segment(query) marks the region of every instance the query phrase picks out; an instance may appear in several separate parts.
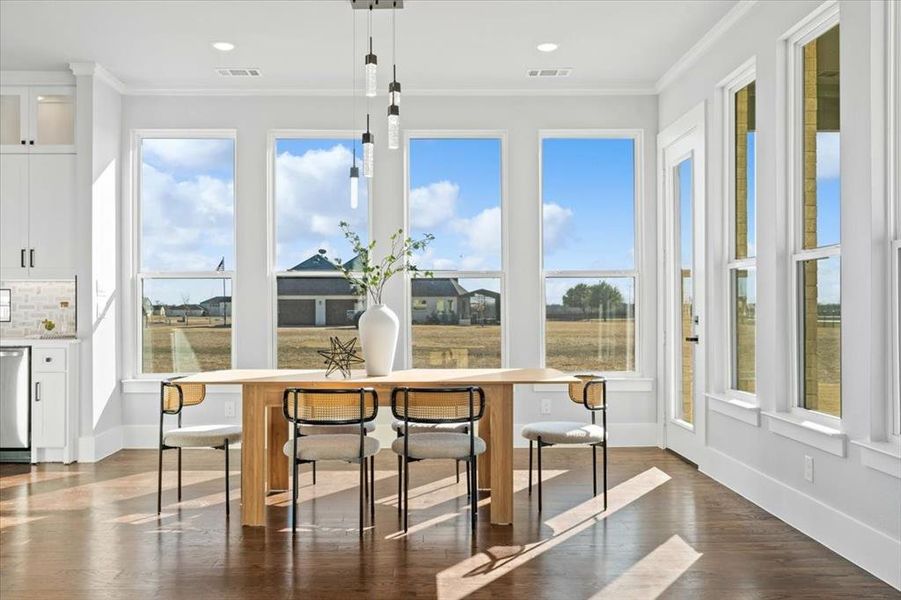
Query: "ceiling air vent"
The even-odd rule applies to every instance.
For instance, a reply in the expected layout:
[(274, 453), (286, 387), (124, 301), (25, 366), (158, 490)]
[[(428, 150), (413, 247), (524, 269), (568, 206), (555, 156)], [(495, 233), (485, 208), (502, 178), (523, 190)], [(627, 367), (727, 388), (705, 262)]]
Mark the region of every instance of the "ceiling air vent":
[(530, 78), (552, 78), (569, 77), (572, 72), (572, 68), (549, 68), (539, 69), (529, 69), (526, 75)]
[(225, 67), (223, 68), (216, 68), (216, 72), (220, 77), (233, 78), (254, 78), (261, 77), (261, 70), (257, 68)]

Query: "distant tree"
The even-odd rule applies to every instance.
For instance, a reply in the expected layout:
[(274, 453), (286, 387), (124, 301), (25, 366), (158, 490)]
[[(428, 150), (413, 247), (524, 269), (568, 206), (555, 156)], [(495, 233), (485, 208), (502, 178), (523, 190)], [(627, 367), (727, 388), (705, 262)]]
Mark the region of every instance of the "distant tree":
[(592, 306), (592, 297), (591, 287), (584, 283), (580, 283), (567, 290), (564, 294), (562, 300), (563, 306), (571, 308), (579, 308), (585, 316), (589, 312)]
[(606, 282), (602, 282), (591, 287), (590, 296), (591, 306), (596, 306), (600, 308), (600, 313), (603, 320), (606, 321), (613, 311), (619, 306), (623, 304), (623, 298), (621, 292), (614, 286)]

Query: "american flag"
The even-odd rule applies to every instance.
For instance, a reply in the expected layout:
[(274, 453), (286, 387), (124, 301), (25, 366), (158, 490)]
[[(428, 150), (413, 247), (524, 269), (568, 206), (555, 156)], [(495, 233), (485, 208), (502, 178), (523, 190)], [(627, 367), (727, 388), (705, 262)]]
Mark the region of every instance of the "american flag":
[(222, 257), (222, 258), (216, 269), (216, 271), (220, 272), (224, 272), (225, 268), (225, 264), (224, 257)]

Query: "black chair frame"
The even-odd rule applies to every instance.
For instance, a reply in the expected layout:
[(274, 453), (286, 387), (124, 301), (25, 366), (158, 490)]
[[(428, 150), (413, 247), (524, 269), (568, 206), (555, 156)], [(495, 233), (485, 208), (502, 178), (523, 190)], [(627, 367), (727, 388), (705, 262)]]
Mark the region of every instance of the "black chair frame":
[[(182, 448), (164, 444), (164, 433), (163, 428), (165, 415), (177, 415), (177, 427), (182, 428), (182, 413), (184, 406), (184, 396), (182, 388), (176, 381), (181, 377), (175, 377), (161, 382), (160, 393), (160, 417), (159, 438), (158, 469), (157, 514), (161, 515), (162, 476), (163, 464), (163, 452), (167, 450), (177, 450), (177, 499), (180, 503), (182, 499)], [(229, 441), (225, 439), (223, 445), (212, 447), (218, 450), (223, 450), (225, 455), (225, 502), (226, 516), (230, 516), (229, 487)], [(166, 410), (165, 393), (167, 386), (176, 389), (179, 401), (178, 408), (174, 410)]]
[[(607, 441), (608, 437), (607, 426), (607, 411), (606, 380), (602, 377), (595, 377), (584, 384), (582, 403), (591, 414), (591, 424), (596, 424), (596, 413), (601, 412), (604, 441), (591, 444), (592, 454), (593, 496), (597, 496), (597, 448), (602, 446), (603, 470), (603, 510), (606, 511), (608, 506), (607, 474), (608, 468)], [(532, 490), (533, 448), (537, 444), (538, 498), (538, 511), (542, 511), (542, 447), (555, 445), (544, 441), (538, 436), (537, 443), (530, 440), (529, 445), (529, 474), (528, 493), (531, 497)], [(590, 406), (589, 397), (590, 386), (602, 385), (602, 406)]]
[[(471, 504), (471, 527), (475, 530), (478, 516), (477, 471), (477, 456), (474, 449), (474, 423), (483, 417), (485, 406), (485, 393), (479, 386), (455, 387), (394, 387), (391, 397), (392, 416), (404, 422), (403, 434), (398, 433), (398, 437), (404, 437), (404, 451), (401, 459), (402, 475), (399, 479), (398, 505), (403, 515), (403, 531), (408, 532), (409, 502), (409, 464), (423, 460), (409, 457), (409, 423), (441, 424), (446, 423), (468, 423), (467, 432), (469, 436), (470, 448), (469, 456), (465, 460), (467, 467), (468, 500)], [(467, 417), (455, 418), (418, 418), (409, 416), (409, 395), (411, 393), (469, 393), (469, 412)], [(398, 410), (398, 396), (403, 396), (403, 417)], [(478, 412), (476, 412), (475, 400), (478, 396)]]
[[(297, 454), (298, 439), (304, 437), (300, 432), (300, 425), (350, 425), (359, 424), (360, 430), (359, 438), (360, 450), (359, 535), (362, 537), (364, 531), (365, 497), (369, 496), (370, 512), (370, 525), (374, 527), (375, 515), (375, 484), (374, 456), (367, 462), (364, 451), (365, 423), (374, 420), (378, 413), (378, 394), (374, 388), (347, 388), (335, 389), (313, 388), (287, 388), (283, 394), (283, 414), (291, 425), (293, 446), (292, 479), (292, 533), (296, 533), (298, 490), (298, 467), (302, 464), (313, 464), (313, 476), (315, 485), (315, 461), (298, 459)], [(354, 394), (359, 395), (360, 402), (359, 407), (360, 419), (305, 419), (297, 418), (298, 394), (313, 395)], [(373, 414), (367, 418), (365, 403), (367, 394), (371, 395), (373, 400)], [(289, 409), (289, 399), (293, 395), (293, 416)], [(367, 469), (370, 476), (367, 483)]]

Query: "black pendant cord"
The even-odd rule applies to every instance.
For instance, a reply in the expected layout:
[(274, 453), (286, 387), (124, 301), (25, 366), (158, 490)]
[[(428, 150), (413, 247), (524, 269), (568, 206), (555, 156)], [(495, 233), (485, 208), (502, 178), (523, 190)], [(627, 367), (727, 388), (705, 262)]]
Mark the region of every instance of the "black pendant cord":
[(355, 106), (356, 96), (356, 65), (355, 61), (356, 53), (356, 14), (351, 10), (352, 18), (352, 104), (352, 132), (352, 146), (353, 160), (351, 172), (351, 178), (356, 167), (356, 141), (355, 137), (356, 123), (356, 110)]

